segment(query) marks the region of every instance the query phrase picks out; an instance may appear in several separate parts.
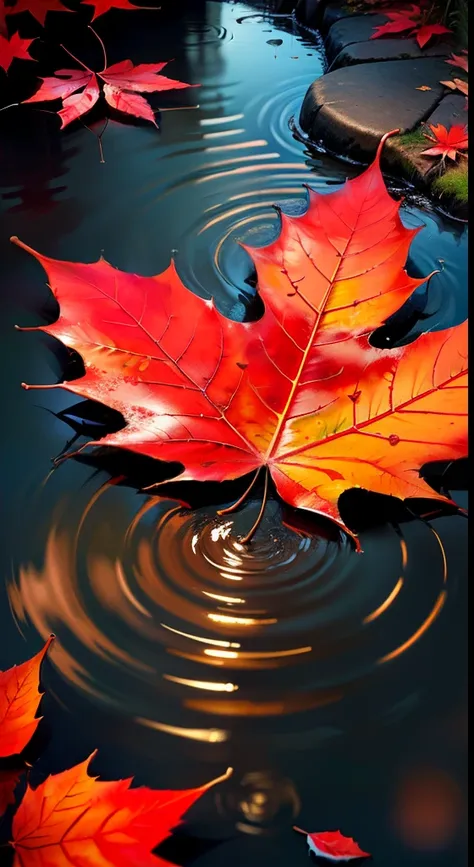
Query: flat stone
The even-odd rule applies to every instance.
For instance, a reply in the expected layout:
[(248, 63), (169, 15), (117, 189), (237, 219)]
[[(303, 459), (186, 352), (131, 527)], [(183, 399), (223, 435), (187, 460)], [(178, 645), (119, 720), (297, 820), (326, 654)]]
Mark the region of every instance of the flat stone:
[[(354, 43), (364, 42), (368, 40), (373, 32), (375, 27), (379, 26), (387, 22), (387, 17), (380, 14), (354, 14), (336, 19), (331, 25), (325, 41), (325, 47), (328, 60), (330, 63), (344, 48)], [(373, 40), (374, 43), (381, 42), (383, 40)]]
[(332, 69), (364, 62), (416, 58), (430, 56), (448, 56), (452, 51), (452, 46), (435, 40), (421, 51), (415, 38), (370, 39), (375, 27), (384, 24), (387, 20), (386, 16), (373, 14), (366, 15), (355, 15), (350, 18), (343, 18), (335, 22), (330, 28), (325, 45), (328, 61)]
[[(400, 60), (379, 62), (341, 68), (319, 78), (308, 89), (300, 113), (300, 126), (314, 142), (320, 142), (330, 151), (364, 162), (369, 162), (373, 157), (379, 140), (385, 132), (398, 128), (402, 133), (412, 130), (432, 114), (445, 90), (440, 82), (446, 75), (446, 63), (435, 58), (422, 58), (417, 60)], [(420, 91), (415, 88), (424, 85), (430, 87), (429, 91)]]
[(431, 115), (427, 118), (426, 123), (432, 125), (441, 124), (448, 129), (451, 125), (468, 123), (468, 113), (465, 109), (465, 97), (460, 94), (451, 93), (444, 97)]
[(414, 39), (383, 39), (351, 44), (341, 50), (331, 63), (331, 71), (346, 66), (356, 65), (362, 63), (385, 61), (400, 59), (415, 59), (423, 57), (445, 57), (451, 53), (453, 47), (443, 43), (438, 43), (421, 50)]
[(332, 0), (332, 2), (327, 3), (319, 26), (323, 35), (327, 34), (334, 23), (344, 18), (354, 19), (354, 11), (347, 6), (346, 0)]

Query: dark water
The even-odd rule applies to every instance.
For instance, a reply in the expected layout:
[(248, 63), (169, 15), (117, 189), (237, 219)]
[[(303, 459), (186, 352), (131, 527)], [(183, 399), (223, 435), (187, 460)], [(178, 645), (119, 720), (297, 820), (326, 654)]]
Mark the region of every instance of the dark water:
[[(93, 770), (107, 778), (135, 775), (137, 782), (156, 787), (191, 787), (234, 766), (233, 779), (205, 798), (190, 815), (190, 829), (200, 842), (179, 839), (165, 851), (171, 859), (203, 865), (288, 866), (306, 862), (305, 842), (290, 831), (294, 820), (311, 830), (340, 828), (374, 854), (377, 864), (455, 867), (465, 862), (466, 660), (466, 521), (457, 514), (412, 521), (404, 510), (373, 520), (380, 506), (364, 500), (356, 503), (364, 554), (356, 555), (348, 541), (330, 528), (302, 518), (272, 498), (250, 549), (237, 542), (259, 511), (258, 493), (242, 511), (219, 519), (215, 510), (238, 497), (243, 485), (187, 490), (191, 511), (173, 500), (142, 495), (137, 489), (155, 479), (155, 466), (114, 453), (89, 463), (70, 460), (51, 473), (51, 460), (75, 433), (55, 415), (74, 403), (65, 392), (22, 392), (19, 382), (48, 383), (80, 374), (78, 363), (37, 335), (17, 334), (12, 325), (50, 321), (56, 314), (38, 264), (6, 240), (13, 234), (50, 256), (92, 262), (102, 253), (119, 268), (149, 275), (165, 269), (172, 251), (184, 283), (200, 295), (214, 296), (221, 311), (234, 318), (252, 315), (252, 267), (238, 242), (264, 244), (279, 230), (274, 202), (293, 213), (305, 208), (304, 182), (323, 192), (359, 170), (308, 151), (290, 130), (307, 87), (323, 70), (319, 41), (284, 18), (261, 17), (246, 4), (193, 3), (178, 22), (165, 16), (159, 28), (149, 14), (116, 15), (108, 28), (97, 24), (109, 47), (111, 63), (130, 55), (136, 63), (175, 57), (168, 75), (202, 85), (199, 89), (166, 94), (155, 106), (192, 108), (161, 113), (161, 130), (111, 121), (103, 137), (106, 163), (100, 165), (96, 138), (80, 125), (59, 136), (54, 118), (25, 107), (0, 115), (2, 143), (1, 193), (2, 297), (2, 450), (3, 564), (1, 668), (32, 655), (52, 630), (58, 639), (45, 668), (41, 753), (36, 774), (61, 770), (100, 748)], [(409, 266), (414, 274), (444, 268), (406, 309), (411, 320), (391, 327), (391, 339), (459, 322), (466, 316), (466, 228), (407, 198), (402, 210), (405, 224), (426, 226), (413, 242)], [(86, 57), (80, 40), (70, 27), (68, 45), (89, 63), (96, 49), (92, 42)], [(451, 495), (465, 506), (463, 491)]]

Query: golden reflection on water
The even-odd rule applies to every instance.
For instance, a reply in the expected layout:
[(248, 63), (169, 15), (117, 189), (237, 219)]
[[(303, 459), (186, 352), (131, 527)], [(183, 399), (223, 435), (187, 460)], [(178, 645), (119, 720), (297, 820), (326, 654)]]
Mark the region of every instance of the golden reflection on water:
[[(408, 638), (403, 635), (405, 597), (414, 585), (407, 540), (392, 533), (383, 544), (390, 544), (389, 573), (374, 581), (380, 561), (378, 550), (357, 556), (343, 537), (320, 537), (281, 519), (278, 503), (268, 506), (275, 516), (254, 545), (242, 546), (233, 520), (218, 519), (214, 511), (192, 511), (152, 496), (129, 518), (118, 504), (121, 489), (109, 483), (95, 491), (71, 522), (71, 503), (61, 505), (47, 539), (43, 567), (25, 563), (8, 589), (11, 608), (21, 628), (29, 620), (44, 639), (53, 630), (58, 636), (51, 661), (71, 685), (109, 704), (120, 707), (142, 725), (172, 735), (213, 744), (230, 739), (233, 730), (196, 725), (196, 715), (244, 719), (291, 716), (339, 704), (345, 698), (347, 684), (404, 654), (433, 624), (446, 602), (447, 561), (440, 536), (428, 525), (437, 546), (441, 587), (427, 615)], [(387, 648), (385, 634), (378, 626), (396, 606), (398, 645)], [(347, 676), (324, 674), (333, 654), (336, 660), (343, 651), (347, 658)], [(366, 634), (373, 636), (351, 675), (351, 658)], [(233, 595), (227, 580), (240, 580), (243, 593)], [(210, 665), (220, 671), (217, 680), (204, 675)], [(191, 697), (192, 690), (216, 695)]]

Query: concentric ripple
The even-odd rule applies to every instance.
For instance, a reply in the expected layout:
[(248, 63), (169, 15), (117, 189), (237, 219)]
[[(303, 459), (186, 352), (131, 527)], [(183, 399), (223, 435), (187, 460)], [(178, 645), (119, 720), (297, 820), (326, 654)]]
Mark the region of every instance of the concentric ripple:
[[(408, 525), (404, 535), (390, 526), (363, 537), (364, 555), (356, 555), (347, 536), (312, 523), (303, 525), (278, 502), (271, 499), (253, 542), (246, 547), (238, 540), (254, 519), (261, 504), (255, 499), (234, 514), (219, 516), (213, 506), (191, 510), (169, 500), (148, 496), (137, 511), (136, 497), (126, 488), (106, 483), (81, 504), (83, 490), (61, 502), (51, 523), (42, 566), (24, 561), (9, 589), (11, 607), (19, 623), (30, 622), (43, 637), (54, 631), (59, 638), (52, 660), (66, 682), (151, 729), (213, 744), (234, 738), (238, 743), (272, 736), (275, 745), (304, 736), (300, 744), (319, 740), (322, 724), (346, 728), (344, 704), (373, 683), (381, 666), (400, 657), (423, 637), (443, 609), (447, 591), (447, 563), (440, 537), (434, 529), (421, 523)], [(419, 587), (420, 547), (409, 540), (422, 533), (424, 587)], [(54, 473), (39, 498), (54, 481)]]
[[(238, 541), (250, 529), (261, 505), (257, 495), (235, 513), (218, 516), (217, 505), (188, 509), (174, 501), (142, 496), (118, 482), (99, 486), (95, 477), (87, 481), (83, 467), (70, 461), (52, 474), (28, 508), (21, 500), (18, 536), (22, 545), (8, 589), (11, 607), (21, 630), (32, 629), (44, 638), (54, 631), (59, 638), (50, 657), (60, 676), (56, 692), (67, 707), (70, 689), (134, 722), (138, 731), (165, 733), (180, 748), (179, 737), (213, 746), (223, 744), (245, 756), (251, 744), (257, 757), (266, 750), (307, 750), (354, 727), (402, 717), (418, 701), (420, 668), (411, 666), (413, 647), (432, 647), (448, 598), (448, 567), (441, 532), (422, 521), (381, 528), (362, 535), (363, 555), (357, 555), (345, 535), (294, 513), (270, 499), (261, 524), (249, 547)], [(105, 219), (113, 233), (121, 219), (126, 221), (126, 243), (117, 245), (114, 264), (137, 273), (155, 273), (168, 264), (171, 249), (184, 284), (199, 295), (213, 296), (222, 312), (237, 319), (246, 315), (253, 288), (252, 264), (238, 241), (256, 245), (267, 243), (279, 229), (275, 203), (294, 214), (305, 209), (304, 181), (316, 189), (343, 180), (349, 169), (321, 156), (311, 156), (292, 135), (291, 124), (306, 89), (323, 68), (317, 44), (293, 31), (287, 19), (253, 16), (246, 4), (206, 4), (218, 23), (187, 22), (185, 68), (172, 74), (202, 85), (189, 96), (191, 110), (162, 116), (160, 140), (133, 129), (112, 128), (119, 155), (125, 147), (132, 186), (124, 218), (121, 184), (109, 196), (95, 228), (101, 238)], [(245, 779), (222, 809), (248, 828), (271, 821), (281, 807), (292, 815), (296, 798), (284, 780)], [(449, 256), (446, 236), (431, 219), (430, 271), (435, 255)], [(30, 527), (38, 527), (39, 515), (44, 521), (39, 550), (30, 551)], [(264, 799), (271, 787), (280, 793), (278, 802)], [(48, 429), (47, 454), (58, 430)], [(398, 666), (398, 678), (386, 677), (388, 668)], [(47, 398), (60, 401), (56, 389)], [(413, 243), (422, 245), (423, 232)]]

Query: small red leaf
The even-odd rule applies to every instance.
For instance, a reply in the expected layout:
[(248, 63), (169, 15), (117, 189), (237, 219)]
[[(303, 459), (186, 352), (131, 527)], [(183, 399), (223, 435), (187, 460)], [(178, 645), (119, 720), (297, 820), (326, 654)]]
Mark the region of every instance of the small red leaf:
[(437, 24), (429, 24), (420, 27), (416, 34), (416, 40), (420, 48), (424, 48), (434, 36), (452, 32), (451, 30), (443, 25)]
[(454, 124), (448, 129), (442, 124), (430, 125), (431, 135), (425, 134), (426, 138), (435, 144), (435, 146), (423, 151), (421, 155), (430, 156), (438, 156), (455, 160), (458, 152), (468, 149), (468, 137), (467, 126), (460, 124)]
[(327, 859), (334, 862), (346, 862), (356, 859), (371, 857), (370, 853), (364, 851), (359, 846), (351, 837), (344, 836), (339, 830), (335, 831), (320, 832), (308, 833), (299, 828), (295, 827), (294, 830), (305, 835), (308, 843), (309, 850), (319, 857)]
[(130, 11), (142, 9), (151, 9), (154, 7), (140, 7), (129, 2), (129, 0), (82, 0), (82, 5), (93, 6), (94, 10), (92, 21), (108, 12), (111, 8)]
[(7, 72), (14, 58), (31, 61), (35, 60), (29, 53), (29, 48), (34, 39), (24, 39), (20, 37), (19, 33), (15, 33), (8, 39), (0, 33), (0, 67)]
[(448, 64), (453, 66), (458, 67), (468, 73), (468, 59), (467, 52), (463, 52), (466, 56), (457, 55), (453, 53), (450, 58), (445, 61)]
[(402, 13), (395, 13), (386, 16), (392, 19), (387, 23), (379, 26), (375, 28), (373, 33), (370, 37), (370, 39), (375, 39), (383, 36), (407, 32), (416, 28), (416, 22), (406, 14)]
[(19, 754), (26, 746), (35, 732), (40, 720), (36, 716), (41, 696), (39, 689), (39, 683), (41, 664), (53, 639), (51, 635), (42, 650), (31, 659), (22, 664), (0, 673), (0, 758)]
[(7, 15), (16, 15), (24, 12), (28, 12), (44, 27), (46, 16), (49, 12), (73, 12), (73, 10), (67, 8), (58, 0), (18, 0), (12, 8), (9, 7), (5, 10)]

